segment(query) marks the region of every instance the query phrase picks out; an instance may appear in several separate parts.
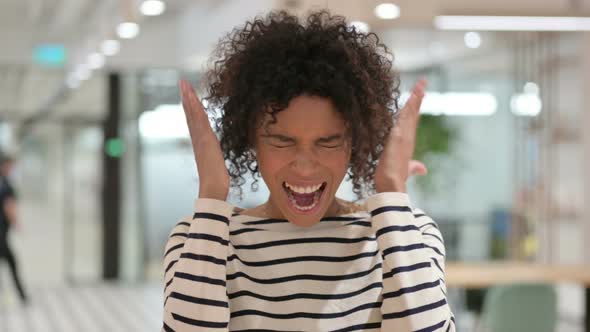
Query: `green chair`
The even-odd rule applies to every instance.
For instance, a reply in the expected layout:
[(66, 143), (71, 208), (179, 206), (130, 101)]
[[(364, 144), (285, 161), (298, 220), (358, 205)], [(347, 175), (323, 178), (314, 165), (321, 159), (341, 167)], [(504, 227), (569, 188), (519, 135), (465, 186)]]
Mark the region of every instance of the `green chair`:
[(552, 285), (540, 284), (511, 284), (513, 285), (498, 286), (491, 288), (486, 295), (483, 307), (482, 322), (484, 327), (484, 331), (493, 332), (554, 332), (557, 318), (557, 302), (555, 290)]

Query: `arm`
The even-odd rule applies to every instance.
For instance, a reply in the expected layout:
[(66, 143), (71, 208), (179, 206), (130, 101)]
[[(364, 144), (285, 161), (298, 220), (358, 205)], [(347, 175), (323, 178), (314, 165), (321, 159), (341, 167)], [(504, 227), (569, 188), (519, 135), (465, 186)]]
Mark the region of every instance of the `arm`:
[(163, 331), (169, 332), (200, 331), (210, 330), (215, 331), (227, 331), (230, 314), (226, 289), (226, 264), (228, 248), (229, 230), (229, 221), (232, 211), (232, 206), (224, 201), (203, 198), (196, 201), (194, 216), (178, 223), (171, 233), (165, 250), (164, 267), (165, 274)]
[(18, 216), (17, 203), (15, 198), (13, 197), (8, 197), (4, 202), (2, 207), (5, 214), (8, 220), (8, 223), (11, 224), (16, 227), (19, 225), (18, 220)]
[(383, 320), (381, 330), (386, 331), (455, 331), (454, 319), (446, 298), (446, 291), (444, 275), (444, 257), (445, 253), (441, 235), (432, 219), (412, 209), (407, 193), (387, 192), (374, 195), (368, 199), (367, 204), (372, 217), (372, 226), (376, 233), (380, 252), (383, 258), (383, 303), (381, 308)]

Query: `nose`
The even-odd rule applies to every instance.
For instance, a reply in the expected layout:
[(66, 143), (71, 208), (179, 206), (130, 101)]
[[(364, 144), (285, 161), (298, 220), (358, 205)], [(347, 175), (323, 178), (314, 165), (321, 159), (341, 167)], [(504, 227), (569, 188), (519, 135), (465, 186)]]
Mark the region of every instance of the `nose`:
[(295, 157), (292, 163), (292, 167), (296, 174), (302, 177), (313, 177), (313, 175), (317, 174), (317, 169), (319, 164), (315, 155), (312, 151), (301, 149), (296, 152)]

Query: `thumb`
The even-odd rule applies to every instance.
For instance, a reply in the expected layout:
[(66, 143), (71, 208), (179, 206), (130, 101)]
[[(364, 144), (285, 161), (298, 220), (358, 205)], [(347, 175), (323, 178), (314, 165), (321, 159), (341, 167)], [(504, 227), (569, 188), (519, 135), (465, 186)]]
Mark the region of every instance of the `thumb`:
[(423, 176), (427, 174), (428, 170), (426, 166), (421, 162), (417, 160), (411, 160), (408, 165), (409, 175), (412, 176), (418, 175)]

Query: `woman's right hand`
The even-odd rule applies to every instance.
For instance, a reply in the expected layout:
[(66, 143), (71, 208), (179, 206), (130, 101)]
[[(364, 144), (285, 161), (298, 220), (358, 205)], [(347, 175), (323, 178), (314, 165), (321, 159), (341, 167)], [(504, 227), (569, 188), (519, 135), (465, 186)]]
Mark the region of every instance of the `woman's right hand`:
[(219, 141), (212, 129), (207, 115), (191, 84), (185, 80), (180, 80), (180, 89), (183, 107), (187, 121), (199, 177), (199, 198), (208, 198), (226, 201), (229, 190), (230, 178), (224, 160)]

